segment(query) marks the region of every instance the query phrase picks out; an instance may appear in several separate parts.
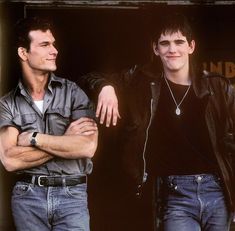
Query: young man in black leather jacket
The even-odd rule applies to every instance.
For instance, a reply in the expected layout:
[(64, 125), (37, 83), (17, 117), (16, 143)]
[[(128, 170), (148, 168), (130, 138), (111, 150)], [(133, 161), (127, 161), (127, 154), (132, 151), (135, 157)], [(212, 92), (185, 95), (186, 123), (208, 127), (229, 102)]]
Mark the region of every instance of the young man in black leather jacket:
[[(108, 76), (100, 74), (89, 74), (82, 79), (89, 91), (98, 93), (97, 115), (100, 119), (101, 124), (106, 122), (106, 126), (116, 125), (119, 116), (119, 107), (122, 106), (122, 119), (119, 137), (119, 152), (122, 157), (123, 168), (130, 183), (128, 187), (139, 196), (143, 185), (149, 179), (156, 179), (156, 185), (161, 185), (161, 189), (156, 186), (155, 201), (161, 201), (161, 217), (158, 208), (154, 209), (161, 222), (161, 229), (165, 231), (192, 231), (196, 230), (213, 231), (229, 230), (230, 223), (235, 204), (234, 167), (234, 151), (235, 93), (233, 86), (223, 77), (215, 74), (193, 70), (192, 58), (195, 48), (195, 43), (190, 26), (183, 15), (175, 15), (164, 20), (162, 25), (158, 24), (153, 37), (152, 47), (155, 56), (160, 58), (162, 65), (161, 71), (154, 63), (139, 67), (137, 66), (121, 73)], [(121, 92), (118, 100), (115, 91)]]

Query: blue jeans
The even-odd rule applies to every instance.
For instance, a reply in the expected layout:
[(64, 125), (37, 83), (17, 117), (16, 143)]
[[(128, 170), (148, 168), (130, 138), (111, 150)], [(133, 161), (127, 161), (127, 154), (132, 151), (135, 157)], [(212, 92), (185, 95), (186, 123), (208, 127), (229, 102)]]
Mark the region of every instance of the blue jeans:
[(169, 176), (165, 179), (164, 186), (165, 194), (164, 198), (165, 204), (163, 211), (163, 231), (228, 231), (230, 226), (231, 216), (226, 205), (223, 191), (221, 185), (220, 179), (214, 175), (208, 174), (202, 174), (200, 175)]
[(23, 182), (17, 182), (12, 193), (12, 211), (17, 231), (85, 231), (89, 231), (89, 215), (87, 203), (87, 184), (80, 184), (75, 186), (57, 187), (42, 187)]

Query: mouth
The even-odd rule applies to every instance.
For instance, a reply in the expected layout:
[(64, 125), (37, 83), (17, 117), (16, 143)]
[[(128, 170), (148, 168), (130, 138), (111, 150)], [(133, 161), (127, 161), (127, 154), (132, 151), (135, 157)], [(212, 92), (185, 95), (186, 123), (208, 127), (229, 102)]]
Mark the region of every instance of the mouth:
[(168, 59), (174, 59), (179, 58), (179, 56), (167, 56)]
[(56, 59), (47, 59), (47, 61), (54, 62), (56, 62)]

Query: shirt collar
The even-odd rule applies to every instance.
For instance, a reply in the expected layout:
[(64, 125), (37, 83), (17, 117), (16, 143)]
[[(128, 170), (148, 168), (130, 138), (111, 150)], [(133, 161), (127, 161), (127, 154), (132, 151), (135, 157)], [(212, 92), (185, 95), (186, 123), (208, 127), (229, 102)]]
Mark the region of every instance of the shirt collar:
[[(62, 87), (63, 83), (63, 79), (60, 78), (54, 75), (56, 74), (52, 73), (51, 73), (49, 78), (48, 87), (47, 87), (51, 92), (54, 87), (58, 86)], [(14, 94), (20, 93), (24, 95), (26, 94), (27, 90), (23, 84), (22, 79), (23, 78), (20, 78), (17, 86), (15, 90)]]

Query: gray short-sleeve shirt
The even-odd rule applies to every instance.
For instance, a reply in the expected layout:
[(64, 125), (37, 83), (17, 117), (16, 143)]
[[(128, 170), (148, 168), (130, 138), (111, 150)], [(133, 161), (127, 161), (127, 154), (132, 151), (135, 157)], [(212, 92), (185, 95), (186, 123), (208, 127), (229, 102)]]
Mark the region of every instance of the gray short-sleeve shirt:
[[(50, 79), (43, 103), (43, 111), (41, 112), (35, 104), (20, 80), (16, 88), (0, 99), (0, 129), (5, 126), (12, 126), (16, 128), (21, 132), (28, 131), (35, 131), (46, 134), (55, 135), (63, 135), (69, 124), (74, 120), (84, 117), (94, 118), (94, 111), (88, 98), (84, 92), (73, 82), (69, 80), (57, 77), (52, 73)], [(88, 158), (81, 158), (74, 160), (56, 157), (40, 166), (29, 169), (23, 170), (23, 172), (33, 174), (60, 175), (73, 175), (75, 174), (82, 175), (91, 173), (92, 169), (92, 161)]]

